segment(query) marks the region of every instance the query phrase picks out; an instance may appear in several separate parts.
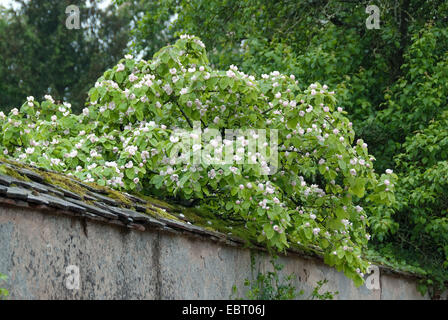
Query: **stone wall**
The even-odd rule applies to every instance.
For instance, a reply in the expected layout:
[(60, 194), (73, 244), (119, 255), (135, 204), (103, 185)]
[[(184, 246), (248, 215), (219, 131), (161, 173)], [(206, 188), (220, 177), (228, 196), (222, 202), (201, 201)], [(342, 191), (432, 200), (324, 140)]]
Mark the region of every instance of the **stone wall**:
[[(205, 238), (195, 238), (159, 230), (138, 231), (99, 222), (91, 222), (68, 216), (31, 210), (26, 208), (0, 207), (0, 271), (10, 277), (6, 285), (10, 291), (10, 299), (229, 299), (233, 285), (237, 285), (240, 297), (244, 291), (243, 281), (252, 275), (251, 256), (255, 256), (255, 268), (263, 272), (271, 268), (268, 257), (261, 252), (254, 253), (247, 249), (220, 244)], [(416, 279), (409, 277), (381, 272), (379, 289), (370, 290), (365, 286), (358, 288), (341, 273), (325, 265), (321, 261), (297, 255), (281, 256), (278, 263), (285, 265), (282, 275), (295, 273), (297, 288), (304, 289), (307, 297), (319, 280), (325, 279), (329, 281), (321, 290), (326, 291), (340, 291), (335, 299), (423, 299), (416, 289)], [(79, 269), (80, 288), (76, 290), (76, 282), (71, 282), (75, 277), (68, 272), (69, 265)]]

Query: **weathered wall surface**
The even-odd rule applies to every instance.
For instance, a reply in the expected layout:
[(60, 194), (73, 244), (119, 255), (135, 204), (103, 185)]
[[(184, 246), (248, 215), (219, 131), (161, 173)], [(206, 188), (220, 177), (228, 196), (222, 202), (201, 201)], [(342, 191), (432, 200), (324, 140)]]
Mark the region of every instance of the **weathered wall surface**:
[[(243, 280), (251, 277), (251, 252), (245, 249), (223, 245), (203, 239), (197, 239), (161, 231), (132, 231), (116, 226), (93, 222), (82, 223), (80, 219), (22, 209), (1, 207), (0, 212), (0, 271), (10, 276), (7, 285), (12, 299), (229, 299), (234, 284), (238, 285), (240, 296), (244, 291)], [(338, 299), (423, 299), (416, 289), (415, 279), (381, 273), (380, 290), (369, 290), (364, 286), (357, 288), (344, 275), (316, 260), (294, 256), (280, 257), (279, 263), (286, 265), (281, 274), (287, 275), (293, 273), (297, 275), (297, 288), (304, 289), (307, 297), (317, 282), (325, 278), (330, 281), (322, 290), (339, 291)], [(80, 289), (68, 289), (67, 282), (66, 268), (71, 265), (79, 267)], [(268, 257), (257, 255), (256, 268), (265, 271), (271, 268)]]

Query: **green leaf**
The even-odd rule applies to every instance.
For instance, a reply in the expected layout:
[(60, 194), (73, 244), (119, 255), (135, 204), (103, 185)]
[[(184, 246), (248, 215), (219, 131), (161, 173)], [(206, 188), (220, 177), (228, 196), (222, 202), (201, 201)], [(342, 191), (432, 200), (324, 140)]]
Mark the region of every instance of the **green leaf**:
[(125, 174), (127, 178), (132, 180), (133, 179), (135, 178), (135, 172), (133, 168), (129, 168), (125, 170)]

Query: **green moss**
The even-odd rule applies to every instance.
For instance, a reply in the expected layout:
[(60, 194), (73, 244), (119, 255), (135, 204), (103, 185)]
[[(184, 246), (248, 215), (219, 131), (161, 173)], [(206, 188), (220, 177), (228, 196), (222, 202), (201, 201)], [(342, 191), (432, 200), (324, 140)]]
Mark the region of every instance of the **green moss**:
[[(43, 176), (46, 182), (50, 184), (56, 185), (73, 192), (79, 194), (77, 195), (83, 196), (90, 191), (75, 181), (84, 182), (79, 181), (76, 177), (72, 177), (68, 178), (62, 174), (49, 172), (43, 172), (39, 171), (38, 173)], [(102, 186), (92, 183), (85, 184), (88, 185), (97, 190), (101, 190), (109, 197), (116, 200), (123, 205), (127, 207), (132, 207), (132, 201), (120, 192), (107, 187)]]
[(160, 217), (172, 220), (181, 221), (178, 217), (177, 217), (158, 207), (148, 204), (147, 207), (147, 213), (155, 218)]
[(151, 205), (156, 206), (164, 208), (170, 211), (180, 211), (178, 207), (178, 206), (171, 204), (167, 203), (167, 202), (160, 199), (155, 198), (151, 196), (139, 194), (136, 194), (136, 196), (142, 199), (148, 201), (146, 202), (153, 204)]
[(208, 230), (218, 232), (225, 234), (231, 233), (233, 236), (245, 241), (248, 246), (257, 244), (256, 236), (249, 233), (247, 229), (245, 228), (245, 224), (241, 222), (237, 222), (217, 216), (211, 210), (206, 208), (197, 207), (195, 208), (182, 208), (181, 212), (185, 217), (189, 221), (194, 224)]
[(6, 163), (13, 165), (17, 167), (23, 168), (30, 169), (26, 164), (12, 160), (8, 158), (1, 156), (0, 159), (1, 162)]
[(0, 172), (6, 175), (13, 177), (17, 179), (26, 181), (30, 181), (31, 180), (27, 177), (23, 175), (22, 175), (17, 171), (4, 164), (1, 164), (0, 167)]
[[(26, 169), (34, 172), (43, 178), (45, 182), (51, 185), (55, 185), (83, 196), (87, 191), (78, 184), (67, 177), (62, 174), (37, 169), (27, 165), (23, 163), (18, 162), (8, 159), (4, 158), (0, 158), (1, 161), (23, 169)], [(27, 181), (32, 181), (27, 177), (22, 175), (15, 170), (3, 164), (4, 165), (0, 165), (0, 171), (5, 174), (19, 179)]]
[(186, 219), (192, 223), (197, 224), (195, 225), (207, 226), (207, 218), (201, 213), (200, 209), (196, 208), (182, 208), (181, 212), (185, 217)]
[(131, 207), (132, 205), (132, 201), (127, 197), (121, 193), (115, 190), (111, 189), (106, 189), (107, 193), (107, 196), (120, 202), (126, 206), (127, 207)]
[(43, 177), (45, 182), (51, 185), (55, 185), (67, 190), (75, 193), (81, 196), (84, 196), (87, 192), (88, 191), (77, 183), (68, 178), (61, 174), (56, 173), (39, 171), (38, 173)]
[[(219, 232), (225, 234), (231, 233), (234, 236), (243, 240), (249, 246), (257, 244), (256, 237), (248, 233), (248, 231), (245, 227), (244, 223), (236, 222), (229, 220), (223, 219), (217, 216), (205, 208), (198, 207), (192, 208), (188, 208), (177, 205), (167, 203), (159, 199), (155, 199), (148, 196), (143, 196), (141, 197), (148, 201), (148, 213), (156, 218), (160, 217), (183, 222), (187, 221), (204, 229), (215, 232)], [(160, 206), (169, 208), (172, 212), (170, 213), (160, 208), (153, 205), (154, 203)]]

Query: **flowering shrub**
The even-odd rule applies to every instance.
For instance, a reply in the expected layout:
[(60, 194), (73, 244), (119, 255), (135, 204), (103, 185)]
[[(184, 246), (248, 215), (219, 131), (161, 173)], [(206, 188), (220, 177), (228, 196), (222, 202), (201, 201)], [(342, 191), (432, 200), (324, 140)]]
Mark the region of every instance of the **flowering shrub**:
[[(396, 175), (389, 171), (379, 177), (373, 170), (373, 158), (368, 154), (367, 145), (361, 140), (354, 142), (354, 131), (342, 108), (335, 108), (335, 95), (326, 86), (315, 82), (302, 92), (294, 76), (285, 76), (275, 71), (258, 79), (239, 71), (234, 65), (227, 71), (214, 70), (209, 64), (203, 43), (197, 37), (183, 36), (175, 44), (161, 49), (151, 61), (138, 60), (128, 55), (112, 69), (106, 71), (89, 92), (89, 103), (80, 115), (71, 114), (69, 103), (56, 104), (50, 96), (40, 103), (29, 97), (20, 110), (13, 109), (7, 117), (0, 112), (2, 128), (1, 142), (3, 154), (24, 162), (73, 175), (82, 180), (129, 191), (141, 191), (181, 199), (193, 199), (199, 205), (213, 204), (221, 214), (244, 220), (248, 231), (256, 234), (259, 241), (280, 250), (292, 244), (323, 249), (326, 263), (342, 271), (359, 285), (368, 264), (362, 257), (362, 250), (368, 242), (366, 211), (371, 208), (394, 201), (393, 191)], [(236, 141), (216, 137), (211, 141), (200, 142), (212, 146), (215, 154), (224, 153), (221, 142), (245, 150), (251, 162), (245, 163), (234, 157), (235, 163), (177, 162), (170, 156), (177, 146), (178, 140), (174, 134), (176, 128), (192, 130), (195, 122), (200, 122), (202, 134), (209, 130), (240, 129), (253, 136), (252, 129), (278, 130), (278, 169), (270, 175), (266, 174), (266, 154), (274, 154), (272, 144), (264, 144), (265, 150), (248, 151), (245, 137)], [(190, 160), (198, 150), (197, 145), (181, 156)]]

